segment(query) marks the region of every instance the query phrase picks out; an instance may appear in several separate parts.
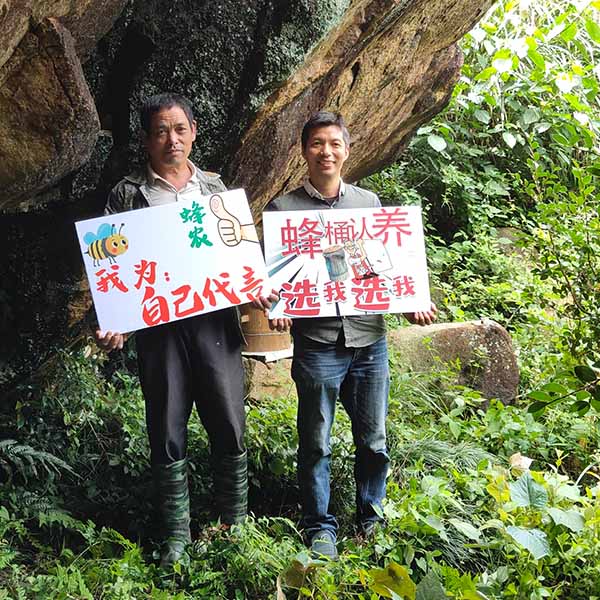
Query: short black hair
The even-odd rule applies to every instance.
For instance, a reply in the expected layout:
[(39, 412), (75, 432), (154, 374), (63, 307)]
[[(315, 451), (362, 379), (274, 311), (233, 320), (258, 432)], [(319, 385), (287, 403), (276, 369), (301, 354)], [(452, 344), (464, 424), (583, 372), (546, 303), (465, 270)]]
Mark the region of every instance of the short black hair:
[(181, 95), (167, 92), (151, 96), (144, 101), (140, 109), (140, 120), (141, 126), (144, 132), (149, 133), (152, 116), (159, 111), (177, 106), (183, 110), (188, 120), (191, 128), (194, 118), (192, 106), (190, 101), (185, 97)]
[(322, 110), (313, 114), (305, 124), (302, 130), (301, 138), (303, 151), (305, 149), (312, 130), (322, 127), (332, 126), (336, 126), (341, 129), (344, 141), (348, 148), (350, 145), (350, 135), (343, 118), (341, 114)]

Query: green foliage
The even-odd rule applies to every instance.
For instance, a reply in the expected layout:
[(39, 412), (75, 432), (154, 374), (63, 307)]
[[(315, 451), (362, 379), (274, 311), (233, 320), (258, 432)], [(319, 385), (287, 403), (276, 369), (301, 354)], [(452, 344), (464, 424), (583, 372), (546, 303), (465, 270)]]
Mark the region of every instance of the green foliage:
[[(353, 446), (348, 420), (339, 410), (332, 434), (332, 508), (340, 522), (340, 562), (328, 563), (310, 558), (295, 526), (299, 516), (296, 465), (295, 398), (261, 398), (247, 405), (251, 518), (231, 529), (212, 522), (208, 440), (196, 417), (190, 423), (191, 488), (194, 535), (189, 568), (177, 563), (170, 573), (161, 572), (153, 561), (156, 548), (143, 401), (135, 374), (123, 368), (131, 362), (131, 349), (106, 364), (90, 347), (61, 355), (40, 386), (22, 388), (14, 415), (2, 414), (0, 424), (0, 600), (77, 598), (182, 600), (194, 598), (359, 600), (396, 599), (598, 599), (600, 586), (600, 429), (596, 410), (600, 409), (600, 324), (598, 182), (600, 42), (599, 2), (522, 2), (498, 4), (464, 40), (465, 66), (448, 110), (419, 131), (404, 160), (368, 180), (386, 203), (421, 204), (425, 215), (433, 289), (444, 319), (459, 320), (491, 317), (512, 331), (521, 370), (521, 395), (511, 407), (455, 383), (458, 365), (439, 362), (434, 374), (399, 372), (393, 355), (387, 443), (392, 463), (383, 512), (387, 523), (365, 541), (354, 531)], [(331, 2), (337, 16), (347, 2)]]

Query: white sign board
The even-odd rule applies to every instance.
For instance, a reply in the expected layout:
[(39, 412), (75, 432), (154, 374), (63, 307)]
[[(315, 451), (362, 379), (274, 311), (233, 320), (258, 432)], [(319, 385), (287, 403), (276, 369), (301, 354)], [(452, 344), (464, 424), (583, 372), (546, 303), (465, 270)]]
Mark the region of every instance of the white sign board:
[(269, 315), (272, 319), (281, 317), (302, 318), (425, 311), (430, 309), (430, 298), (421, 210), (414, 206), (359, 209), (268, 211), (263, 213), (266, 264), (271, 285), (280, 292), (280, 299)]
[(256, 296), (268, 294), (271, 289), (264, 284), (266, 277), (264, 261), (244, 191), (236, 190), (208, 196), (187, 196), (184, 201), (76, 222), (76, 229), (100, 327), (104, 331), (129, 332), (249, 302)]

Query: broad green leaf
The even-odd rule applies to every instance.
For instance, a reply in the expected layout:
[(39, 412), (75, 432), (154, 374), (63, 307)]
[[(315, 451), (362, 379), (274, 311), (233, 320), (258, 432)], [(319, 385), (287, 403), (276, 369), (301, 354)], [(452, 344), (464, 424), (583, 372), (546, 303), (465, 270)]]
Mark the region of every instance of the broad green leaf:
[(477, 528), (470, 523), (465, 521), (454, 518), (449, 519), (449, 521), (456, 529), (468, 538), (475, 541), (479, 541), (481, 537), (481, 533), (478, 528)]
[(368, 572), (372, 580), (369, 589), (375, 592), (386, 598), (394, 598), (396, 593), (401, 598), (408, 598), (408, 600), (415, 600), (416, 596), (416, 586), (410, 577), (406, 568), (392, 561), (385, 569), (372, 569)]
[(489, 123), (491, 119), (490, 115), (487, 111), (481, 110), (475, 110), (474, 113), (475, 118), (482, 123), (487, 124)]
[(433, 528), (444, 541), (448, 541), (448, 539), (444, 523), (435, 515), (428, 515), (425, 519), (426, 524)]
[(573, 116), (579, 123), (583, 125), (587, 125), (590, 121), (590, 120), (589, 116), (585, 113), (577, 111), (574, 111)]
[(563, 30), (560, 35), (562, 39), (566, 42), (572, 41), (575, 37), (577, 33), (577, 22), (574, 21)]
[(557, 525), (562, 525), (576, 533), (582, 531), (584, 526), (584, 518), (577, 510), (563, 510), (556, 508), (549, 508), (548, 513)]
[(530, 47), (527, 53), (528, 56), (539, 70), (545, 72), (546, 65), (544, 57), (536, 50)]
[(492, 67), (488, 67), (484, 69), (475, 77), (476, 82), (477, 81), (486, 81), (493, 75), (497, 73), (497, 72), (496, 68)]
[(564, 395), (568, 393), (568, 391), (566, 387), (560, 384), (553, 382), (544, 385), (542, 390), (560, 395)]
[(562, 93), (569, 93), (577, 84), (574, 78), (572, 73), (561, 72), (556, 75), (555, 80), (554, 80), (557, 87)]
[(566, 499), (576, 502), (581, 501), (581, 495), (579, 487), (575, 485), (562, 482), (554, 489), (554, 494), (557, 500)]
[(509, 483), (511, 500), (516, 506), (528, 508), (529, 507), (539, 509), (545, 507), (548, 502), (548, 494), (545, 488), (534, 481), (529, 471), (527, 471), (517, 481)]
[(496, 70), (497, 72), (502, 73), (506, 73), (511, 71), (513, 66), (513, 58), (498, 58), (492, 61), (492, 65)]
[(507, 529), (507, 533), (521, 546), (530, 552), (537, 561), (541, 558), (550, 554), (550, 547), (546, 535), (543, 531), (536, 529), (527, 529), (515, 526), (509, 526)]
[(508, 188), (497, 181), (493, 180), (489, 180), (485, 185), (483, 189), (484, 193), (493, 196), (510, 196), (510, 191)]
[(540, 120), (540, 114), (539, 110), (535, 108), (529, 107), (524, 112), (522, 116), (522, 120), (527, 126)]
[(443, 587), (438, 577), (431, 569), (419, 583), (416, 588), (416, 600), (448, 600)]
[(444, 138), (434, 134), (432, 134), (427, 137), (427, 142), (432, 148), (438, 152), (441, 152), (447, 148), (447, 144)]
[(517, 141), (515, 137), (512, 133), (508, 132), (502, 132), (502, 137), (504, 141), (511, 149), (515, 146)]
[(579, 365), (574, 368), (575, 376), (582, 382), (587, 383), (591, 382), (596, 381), (597, 377), (596, 373), (593, 369), (586, 365)]
[(590, 402), (584, 400), (580, 400), (572, 404), (570, 408), (570, 412), (577, 413), (581, 416), (585, 415), (590, 410), (591, 406)]
[(552, 397), (547, 393), (543, 391), (538, 390), (534, 390), (528, 394), (528, 398), (538, 401), (543, 402), (548, 402), (552, 400)]
[(537, 401), (539, 402), (533, 402), (533, 403), (529, 405), (528, 409), (527, 409), (529, 413), (536, 413), (541, 411), (545, 409), (547, 405), (547, 403), (545, 402), (541, 402)]
[(585, 23), (585, 27), (591, 39), (595, 42), (600, 44), (600, 25), (590, 18), (586, 18)]

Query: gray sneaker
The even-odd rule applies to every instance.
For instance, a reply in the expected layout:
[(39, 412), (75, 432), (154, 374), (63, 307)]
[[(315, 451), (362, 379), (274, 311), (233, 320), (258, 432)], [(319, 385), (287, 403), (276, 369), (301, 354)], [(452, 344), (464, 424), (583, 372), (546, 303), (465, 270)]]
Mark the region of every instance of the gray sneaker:
[(361, 522), (358, 528), (358, 536), (366, 541), (371, 541), (375, 537), (376, 533), (382, 526), (382, 522), (377, 520), (370, 520)]
[(336, 539), (335, 534), (327, 530), (322, 530), (315, 533), (311, 540), (310, 549), (312, 557), (316, 559), (323, 559), (323, 558), (334, 561), (338, 560), (338, 552), (336, 546)]

